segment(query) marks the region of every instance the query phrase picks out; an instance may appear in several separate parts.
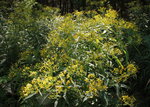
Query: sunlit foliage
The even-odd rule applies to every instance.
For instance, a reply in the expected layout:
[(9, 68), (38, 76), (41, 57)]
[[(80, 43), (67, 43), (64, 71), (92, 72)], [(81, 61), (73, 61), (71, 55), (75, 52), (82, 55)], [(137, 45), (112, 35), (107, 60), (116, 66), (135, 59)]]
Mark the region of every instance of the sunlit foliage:
[[(81, 12), (77, 11), (72, 14), (68, 14), (65, 16), (57, 16), (53, 21), (53, 25), (54, 29), (51, 30), (48, 35), (48, 43), (40, 50), (40, 54), (42, 61), (33, 65), (28, 63), (23, 66), (19, 65), (22, 60), (26, 60), (31, 56), (32, 51), (26, 51), (20, 55), (22, 56), (16, 65), (13, 66), (9, 76), (14, 79), (12, 80), (17, 82), (22, 81), (22, 85), (19, 85), (18, 89), (18, 93), (25, 102), (29, 101), (33, 98), (40, 104), (45, 104), (45, 100), (48, 101), (46, 104), (51, 103), (57, 106), (64, 104), (64, 106), (81, 106), (85, 105), (92, 106), (98, 106), (102, 107), (122, 104), (120, 100), (123, 93), (126, 93), (126, 88), (124, 82), (130, 77), (136, 74), (137, 70), (138, 72), (136, 65), (130, 61), (128, 57), (127, 46), (141, 42), (135, 25), (131, 23), (118, 18), (117, 12), (113, 10), (107, 10), (105, 15), (101, 15), (94, 11), (85, 12)], [(38, 98), (42, 98), (43, 100), (39, 102)]]
[[(2, 0), (2, 7), (0, 7), (0, 99), (3, 103), (2, 106), (7, 105), (5, 106), (38, 107), (48, 106), (61, 107), (119, 107), (128, 106), (132, 107), (136, 106), (140, 106), (139, 101), (138, 92), (135, 90), (141, 90), (141, 88), (133, 89), (139, 85), (145, 92), (149, 92), (149, 78), (148, 74), (149, 66), (147, 66), (149, 63), (149, 17), (148, 10), (149, 12), (149, 5), (141, 7), (140, 1), (129, 2), (126, 6), (128, 7), (128, 11), (124, 11), (125, 4), (119, 5), (121, 2), (112, 2), (118, 0), (80, 0), (74, 0), (73, 5), (70, 0), (61, 0), (64, 2), (54, 0), (55, 7), (59, 7), (61, 10), (47, 6), (43, 6), (34, 0), (28, 0), (16, 1), (12, 4)], [(126, 16), (126, 20), (120, 18), (120, 14), (122, 16), (126, 14), (125, 12), (130, 13)], [(72, 5), (77, 7), (68, 7)], [(132, 82), (131, 80), (136, 80), (136, 82)], [(130, 19), (132, 22), (126, 21)], [(142, 76), (138, 76), (141, 72)], [(46, 3), (53, 3), (50, 1)], [(9, 5), (13, 7), (8, 8)], [(140, 37), (142, 34), (142, 40)], [(113, 8), (117, 10), (116, 12)], [(144, 72), (142, 72), (141, 67)]]

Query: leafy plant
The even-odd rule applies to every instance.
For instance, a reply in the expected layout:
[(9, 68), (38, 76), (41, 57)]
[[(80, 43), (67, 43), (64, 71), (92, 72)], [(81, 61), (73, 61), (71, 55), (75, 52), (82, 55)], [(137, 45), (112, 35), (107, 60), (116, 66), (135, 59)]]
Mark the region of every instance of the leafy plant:
[[(24, 0), (20, 2), (15, 2), (15, 7), (13, 8), (13, 12), (9, 13), (8, 17), (4, 17), (4, 14), (1, 14), (0, 19), (0, 86), (1, 90), (5, 90), (7, 94), (9, 94), (13, 96), (12, 94), (16, 94), (16, 90), (14, 90), (14, 83), (8, 78), (8, 74), (10, 73), (11, 66), (15, 65), (16, 62), (20, 62), (20, 66), (27, 64), (29, 65), (32, 64), (39, 62), (41, 59), (39, 49), (40, 51), (47, 42), (47, 38), (48, 32), (54, 27), (50, 24), (55, 16), (54, 14), (57, 14), (58, 10), (59, 9), (54, 9), (46, 7), (42, 7), (33, 0)], [(27, 52), (27, 51), (31, 52), (29, 53), (29, 57), (23, 56), (22, 60), (20, 54), (23, 53)], [(11, 93), (7, 90), (5, 89), (10, 88), (11, 92)], [(11, 83), (10, 87), (7, 87), (9, 83), (10, 85)], [(54, 15), (52, 18), (52, 14)], [(46, 25), (49, 24), (49, 26)]]
[(149, 33), (150, 29), (150, 13), (149, 15), (150, 8), (150, 4), (149, 6), (147, 2), (147, 5), (141, 5), (141, 2), (139, 0), (133, 1), (128, 4), (129, 8), (128, 13), (129, 11), (129, 16), (130, 20), (131, 20), (137, 24), (139, 30), (139, 34), (141, 34), (142, 40), (141, 44), (135, 47), (131, 47), (129, 48), (130, 58), (136, 62), (140, 69), (138, 70), (140, 71), (137, 76), (137, 78), (132, 79), (132, 82), (130, 84), (132, 90), (130, 91), (133, 93), (134, 93), (138, 100), (138, 105), (139, 107), (144, 105), (146, 107), (150, 106), (148, 101), (149, 101), (150, 97), (149, 99), (150, 90), (149, 92), (150, 87), (149, 83), (150, 75), (149, 68), (150, 70), (149, 64), (150, 54), (149, 56), (150, 48), (150, 43), (149, 39), (150, 37)]
[[(65, 16), (57, 16), (53, 21), (53, 25), (54, 29), (51, 30), (48, 37), (48, 42), (43, 49), (40, 50), (40, 53), (42, 61), (38, 62), (35, 64), (26, 64), (20, 68), (20, 61), (12, 68), (8, 78), (12, 78), (15, 82), (19, 83), (17, 87), (19, 93), (24, 104), (27, 102), (31, 102), (34, 100), (35, 104), (46, 105), (63, 106), (67, 107), (76, 106), (98, 106), (102, 107), (121, 106), (120, 97), (126, 94), (126, 86), (124, 83), (129, 77), (135, 75), (137, 71), (137, 68), (135, 64), (130, 62), (127, 50), (127, 46), (138, 43), (140, 39), (135, 25), (131, 23), (118, 18), (117, 12), (113, 10), (107, 10), (107, 13), (103, 16), (95, 12), (95, 15), (91, 18), (87, 17), (90, 12), (85, 13), (76, 11), (73, 15), (69, 14)], [(26, 51), (25, 57), (23, 52), (21, 59), (28, 60), (25, 58), (31, 55)], [(23, 81), (21, 85), (19, 81)]]

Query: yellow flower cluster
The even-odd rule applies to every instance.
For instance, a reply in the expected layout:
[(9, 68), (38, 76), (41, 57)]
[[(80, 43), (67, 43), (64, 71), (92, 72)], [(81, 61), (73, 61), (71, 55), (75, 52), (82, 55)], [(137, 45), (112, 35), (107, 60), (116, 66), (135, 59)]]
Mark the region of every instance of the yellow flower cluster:
[(134, 64), (129, 64), (127, 67), (127, 72), (134, 74), (137, 72), (137, 69)]
[(118, 68), (114, 68), (112, 71), (113, 73), (120, 74), (130, 74), (130, 75), (134, 74), (138, 71), (136, 66), (133, 64), (128, 64), (127, 67)]
[[(117, 48), (116, 49), (117, 44), (113, 42), (111, 41), (113, 40), (109, 41), (103, 44), (104, 51), (113, 56), (116, 55), (122, 55), (123, 53), (121, 49)], [(114, 40), (115, 40), (115, 39), (114, 38)]]
[(54, 84), (53, 84), (56, 79), (56, 78), (50, 76), (46, 76), (42, 77), (43, 76), (36, 78), (35, 78), (30, 82), (32, 83), (29, 83), (25, 86), (21, 87), (21, 89), (20, 93), (22, 97), (25, 97), (33, 93), (37, 93), (41, 91), (40, 90), (44, 89), (46, 91), (50, 89), (52, 87), (53, 87)]
[(118, 17), (118, 13), (114, 10), (110, 10), (112, 9), (108, 10), (107, 9), (105, 16), (109, 18), (114, 18)]
[(80, 16), (84, 13), (81, 11), (76, 11), (73, 13), (77, 16)]
[(103, 91), (107, 89), (107, 86), (105, 85), (103, 85), (103, 81), (99, 78), (95, 78), (97, 77), (93, 74), (89, 74), (88, 76), (89, 77), (85, 79), (85, 81), (88, 85), (87, 84), (88, 88), (88, 91), (87, 89), (86, 94), (90, 97), (97, 96), (99, 91)]
[(114, 68), (112, 71), (112, 73), (118, 74), (122, 74), (123, 70), (124, 69)]
[(110, 54), (113, 55), (119, 55), (123, 54), (121, 50), (117, 48), (113, 48), (110, 50)]
[(21, 87), (20, 93), (22, 97), (25, 97), (32, 93), (34, 90), (32, 84), (28, 83), (25, 87)]
[(136, 100), (132, 95), (131, 97), (127, 95), (124, 96), (123, 95), (121, 99), (125, 106), (126, 105), (133, 107), (134, 104)]
[(116, 74), (114, 78), (113, 78), (117, 83), (118, 81), (118, 83), (122, 81), (126, 81), (129, 77), (137, 73), (137, 69), (134, 64), (128, 64), (127, 67), (125, 67), (119, 68), (121, 67), (117, 68), (114, 68), (111, 72), (115, 74)]

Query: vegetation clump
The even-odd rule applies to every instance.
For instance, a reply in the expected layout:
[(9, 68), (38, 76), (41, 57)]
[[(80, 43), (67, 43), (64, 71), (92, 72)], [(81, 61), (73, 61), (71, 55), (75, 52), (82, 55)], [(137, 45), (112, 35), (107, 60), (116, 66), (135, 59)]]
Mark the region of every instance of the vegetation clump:
[[(19, 2), (15, 2), (14, 9), (7, 14), (2, 14), (0, 17), (0, 43), (1, 47), (0, 56), (1, 61), (0, 62), (0, 86), (1, 84), (0, 91), (5, 92), (0, 95), (0, 99), (5, 102), (5, 106), (9, 100), (5, 101), (10, 94), (15, 100), (14, 106), (34, 107), (35, 106), (44, 107), (46, 106), (63, 107), (119, 107), (128, 106), (133, 107), (137, 105), (137, 97), (131, 90), (130, 80), (134, 80), (141, 66), (138, 66), (140, 62), (136, 59), (140, 52), (136, 47), (140, 47), (144, 39), (141, 39), (141, 35), (146, 34), (148, 27), (148, 22), (143, 31), (141, 27), (146, 24), (141, 25), (139, 20), (135, 18), (136, 14), (132, 13), (135, 8), (129, 8), (129, 18), (133, 17), (132, 22), (122, 19), (117, 11), (113, 9), (113, 5), (111, 6), (108, 0), (96, 1), (98, 0), (92, 1), (88, 0), (86, 4), (91, 4), (85, 8), (84, 6), (75, 11), (71, 11), (72, 13), (63, 12), (56, 8), (41, 5), (33, 0), (24, 0)], [(98, 5), (101, 7), (94, 10), (94, 6)], [(0, 15), (4, 9), (0, 8)], [(5, 96), (7, 98), (2, 98), (1, 96)], [(127, 5), (132, 5), (132, 2)], [(79, 11), (80, 9), (85, 11)]]

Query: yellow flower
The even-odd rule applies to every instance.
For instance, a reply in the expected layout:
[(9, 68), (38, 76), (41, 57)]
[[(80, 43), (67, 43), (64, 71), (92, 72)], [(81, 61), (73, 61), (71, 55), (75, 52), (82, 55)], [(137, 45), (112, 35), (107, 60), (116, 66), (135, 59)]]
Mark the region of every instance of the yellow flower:
[(101, 16), (100, 15), (96, 15), (95, 17), (94, 15), (95, 20), (97, 21), (101, 20)]
[(56, 85), (61, 85), (62, 83), (61, 79), (60, 81), (59, 79), (56, 83)]
[(61, 72), (59, 75), (60, 77), (64, 77), (65, 76), (64, 73)]
[(127, 72), (136, 73), (137, 71), (137, 69), (134, 64), (129, 64), (127, 67)]
[(126, 105), (133, 106), (135, 101), (137, 100), (132, 96), (130, 97), (127, 95), (124, 96), (123, 95), (121, 99), (125, 106)]
[(67, 74), (67, 70), (65, 70), (64, 69), (63, 74)]
[(86, 82), (89, 82), (89, 79), (87, 78), (86, 77), (84, 81)]
[(49, 77), (45, 77), (49, 80), (53, 80), (56, 79), (51, 76), (47, 76)]
[(62, 92), (63, 88), (62, 86), (55, 86), (55, 88), (57, 92), (58, 93)]
[(120, 49), (116, 48), (112, 48), (110, 51), (110, 54), (113, 55), (121, 55), (122, 53)]
[(105, 14), (106, 17), (111, 18), (115, 18), (119, 15), (118, 14), (115, 10), (110, 10), (112, 9), (106, 11), (108, 12)]
[(30, 89), (32, 86), (32, 84), (28, 83), (26, 86), (26, 88)]
[(83, 14), (83, 12), (82, 11), (78, 12), (80, 11), (76, 11), (73, 13), (77, 16), (79, 16)]
[(71, 82), (69, 79), (66, 83), (66, 85), (69, 85)]
[(95, 74), (90, 74), (89, 73), (88, 78), (95, 78)]
[(70, 76), (71, 75), (67, 74), (66, 78), (70, 78)]
[(99, 39), (96, 39), (96, 43), (98, 44), (100, 42)]
[(21, 87), (21, 89), (20, 94), (24, 97), (28, 96), (31, 92), (33, 89), (33, 88), (32, 84), (28, 83), (25, 87)]

